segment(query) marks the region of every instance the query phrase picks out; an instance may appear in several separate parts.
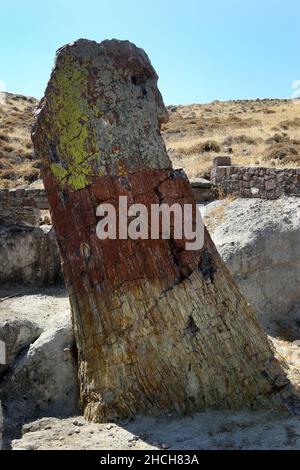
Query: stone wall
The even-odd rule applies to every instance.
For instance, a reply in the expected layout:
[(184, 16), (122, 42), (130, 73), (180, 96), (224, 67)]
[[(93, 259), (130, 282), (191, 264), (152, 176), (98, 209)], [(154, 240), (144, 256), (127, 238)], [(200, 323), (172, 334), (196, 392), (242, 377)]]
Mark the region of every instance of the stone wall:
[(48, 202), (46, 193), (44, 189), (16, 189), (12, 190), (2, 189), (0, 192), (0, 225), (19, 225), (23, 226), (30, 225), (34, 226), (39, 225), (40, 210), (44, 209), (48, 209)]
[(276, 168), (254, 167), (232, 166), (220, 166), (215, 162), (211, 175), (212, 183), (218, 190), (220, 195), (227, 195), (232, 194), (243, 197), (255, 197), (267, 199), (275, 199), (283, 195), (290, 196), (300, 196), (300, 168)]
[(217, 191), (210, 181), (202, 178), (193, 178), (189, 180), (192, 187), (193, 194), (197, 203), (203, 203), (211, 201), (217, 198)]
[[(230, 157), (216, 157), (211, 174), (211, 181), (205, 180), (201, 178), (193, 178), (190, 181), (195, 199), (199, 203), (210, 201), (216, 199), (220, 196), (234, 194), (243, 197), (257, 197), (269, 199), (275, 199), (283, 195), (294, 196), (300, 196), (300, 168), (281, 168), (247, 167), (237, 166), (231, 165)], [(40, 211), (49, 209), (47, 195), (45, 189), (18, 189), (12, 190), (2, 189), (0, 192), (0, 225), (36, 226), (40, 226)]]
[[(49, 205), (46, 192), (44, 189), (13, 189), (15, 190), (2, 189), (0, 192), (0, 225), (36, 226), (40, 226), (40, 210), (49, 210)], [(215, 191), (210, 182), (201, 178), (197, 178), (190, 181), (196, 201), (200, 203), (214, 199), (216, 195)]]

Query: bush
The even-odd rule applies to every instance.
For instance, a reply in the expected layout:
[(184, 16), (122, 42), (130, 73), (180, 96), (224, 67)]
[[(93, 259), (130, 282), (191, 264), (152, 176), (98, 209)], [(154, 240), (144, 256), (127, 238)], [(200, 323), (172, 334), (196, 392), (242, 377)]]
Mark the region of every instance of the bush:
[(220, 147), (218, 143), (215, 141), (205, 141), (205, 142), (201, 144), (201, 146), (200, 151), (205, 152), (218, 152), (220, 151)]
[(264, 160), (272, 160), (276, 162), (276, 161), (282, 163), (288, 163), (292, 162), (299, 161), (300, 158), (299, 153), (299, 149), (295, 146), (284, 143), (279, 143), (272, 146), (267, 154), (264, 158)]
[(229, 136), (224, 139), (223, 144), (227, 146), (231, 146), (233, 144), (240, 144), (240, 143), (244, 144), (253, 145), (257, 145), (257, 141), (254, 139), (244, 134), (240, 134), (242, 135), (233, 136)]

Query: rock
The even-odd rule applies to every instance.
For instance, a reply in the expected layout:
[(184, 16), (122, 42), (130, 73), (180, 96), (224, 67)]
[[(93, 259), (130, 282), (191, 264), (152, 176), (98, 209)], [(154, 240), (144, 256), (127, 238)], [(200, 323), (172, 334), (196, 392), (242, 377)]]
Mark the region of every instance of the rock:
[(0, 320), (0, 338), (6, 345), (6, 365), (0, 365), (0, 378), (8, 369), (13, 363), (19, 353), (23, 350), (28, 347), (39, 337), (43, 330), (34, 322), (24, 319), (11, 319), (7, 318), (6, 320)]
[(31, 183), (28, 187), (30, 189), (44, 189), (44, 187), (43, 182), (41, 178), (38, 179)]
[(33, 322), (39, 326), (43, 331), (54, 328), (58, 329), (67, 324), (71, 329), (71, 318), (70, 307), (68, 297), (64, 286), (58, 286), (38, 288), (34, 288), (30, 286), (19, 286), (16, 288), (3, 289), (0, 293), (1, 300), (0, 305), (0, 324), (7, 322), (12, 322), (16, 320)]
[(190, 178), (190, 182), (195, 200), (199, 203), (203, 202), (210, 201), (216, 198), (217, 194), (216, 190), (212, 185), (210, 181), (204, 178), (201, 178), (197, 177), (199, 178)]
[(0, 265), (6, 267), (0, 271), (0, 283), (3, 285), (19, 285), (21, 284), (39, 286), (45, 286), (54, 284), (62, 281), (61, 269), (59, 253), (54, 232), (51, 227), (46, 225), (39, 227), (0, 226)]
[(271, 190), (276, 188), (276, 181), (272, 179), (271, 180), (265, 181), (265, 189), (268, 190), (266, 191)]
[[(5, 375), (0, 390), (0, 395), (4, 406), (8, 432), (12, 434), (17, 432), (18, 427), (23, 423), (39, 418), (49, 416), (58, 416), (65, 417), (74, 415), (78, 413), (78, 389), (76, 361), (72, 353), (74, 345), (73, 334), (70, 322), (57, 328), (53, 327), (41, 334), (37, 340), (23, 354), (18, 357), (9, 373)], [(66, 347), (69, 352), (65, 353)]]
[(190, 178), (190, 183), (193, 189), (196, 188), (200, 187), (201, 188), (210, 189), (212, 185), (210, 180), (204, 178), (198, 177), (194, 177), (196, 178)]
[(3, 437), (2, 439), (4, 429), (3, 428), (3, 418), (1, 402), (0, 400), (0, 450), (2, 449), (3, 441)]
[(300, 200), (296, 197), (283, 198), (273, 201), (254, 199), (236, 199), (230, 202), (225, 200), (207, 205), (207, 212), (210, 216), (207, 220), (212, 232), (212, 236), (222, 257), (239, 286), (248, 300), (254, 307), (260, 320), (269, 331), (274, 332), (282, 330), (283, 326), (292, 325), (298, 337), (300, 316), (300, 310), (299, 306), (300, 298)]

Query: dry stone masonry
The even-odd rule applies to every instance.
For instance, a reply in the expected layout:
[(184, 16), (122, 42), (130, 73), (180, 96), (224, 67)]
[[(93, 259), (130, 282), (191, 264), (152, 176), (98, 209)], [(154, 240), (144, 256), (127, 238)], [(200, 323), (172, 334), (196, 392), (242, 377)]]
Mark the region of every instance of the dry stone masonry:
[(164, 239), (154, 240), (99, 240), (96, 236), (96, 207), (103, 202), (110, 202), (116, 206), (119, 195), (128, 196), (130, 202), (139, 202), (149, 207), (153, 203), (191, 203), (195, 217), (196, 206), (190, 185), (183, 172), (173, 170), (160, 134), (160, 126), (167, 118), (167, 112), (157, 87), (157, 76), (145, 52), (129, 42), (113, 40), (99, 43), (85, 39), (59, 49), (56, 63), (38, 112), (36, 125), (32, 135), (36, 154), (43, 162), (43, 180), (47, 191), (54, 225), (63, 261), (63, 271), (72, 309), (72, 315), (78, 351), (81, 403), (85, 418), (94, 421), (107, 421), (139, 414), (186, 413), (208, 406), (219, 408), (237, 408), (249, 405), (281, 408), (284, 400), (291, 396), (285, 374), (252, 310), (243, 297), (223, 263), (207, 231), (203, 250), (185, 251), (185, 240)]
[[(36, 226), (40, 226), (40, 210), (49, 210), (49, 204), (46, 191), (43, 189), (0, 189), (0, 225)], [(212, 186), (210, 182), (201, 178), (195, 178), (190, 180), (194, 196), (198, 203), (211, 200), (217, 196), (216, 191)]]
[(49, 286), (55, 284), (62, 283), (62, 277), (59, 252), (54, 231), (50, 225), (42, 225), (41, 218), (41, 210), (47, 210), (49, 205), (45, 189), (17, 189), (13, 190), (3, 189), (0, 193), (0, 265), (6, 268), (0, 271), (0, 284), (6, 287), (18, 285)]
[(11, 190), (3, 189), (0, 192), (0, 225), (13, 225), (26, 226), (28, 225), (35, 226), (39, 225), (40, 213), (41, 208), (47, 210), (49, 206), (46, 193), (43, 189), (38, 190), (36, 189), (15, 189)]
[[(243, 167), (231, 165), (231, 157), (216, 157), (211, 174), (211, 181), (201, 178), (191, 178), (190, 181), (194, 198), (199, 203), (204, 203), (216, 199), (221, 195), (233, 194), (243, 197), (258, 197), (268, 199), (275, 199), (283, 195), (288, 196), (300, 196), (300, 169), (294, 168)], [(41, 210), (49, 210), (49, 204), (46, 191), (42, 189), (0, 189), (0, 225), (36, 226), (40, 226), (40, 214)]]
[(232, 194), (243, 197), (255, 197), (267, 199), (276, 199), (282, 196), (300, 196), (300, 169), (290, 168), (243, 167), (231, 165), (230, 158), (226, 157), (225, 161), (218, 156), (214, 163), (211, 175), (212, 183), (218, 189), (220, 194), (225, 195)]

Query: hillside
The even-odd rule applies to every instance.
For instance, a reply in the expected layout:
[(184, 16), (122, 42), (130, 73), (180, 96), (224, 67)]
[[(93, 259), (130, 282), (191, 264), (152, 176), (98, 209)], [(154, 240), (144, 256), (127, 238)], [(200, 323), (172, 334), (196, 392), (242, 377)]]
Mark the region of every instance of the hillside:
[[(287, 100), (258, 100), (250, 101), (240, 100), (224, 102), (217, 101), (207, 104), (200, 104), (169, 106), (170, 121), (162, 126), (162, 132), (170, 156), (174, 166), (184, 168), (189, 177), (207, 175), (215, 155), (232, 155), (233, 163), (247, 165), (280, 166), (300, 166), (300, 104)], [(37, 103), (36, 99), (8, 93), (3, 93), (0, 102), (0, 187), (9, 188), (20, 186), (27, 186), (39, 178), (39, 162), (35, 159), (30, 138), (30, 128), (33, 122), (33, 111)]]
[(33, 114), (33, 110), (38, 100), (20, 95), (16, 95), (8, 93), (1, 93), (0, 108), (0, 188), (15, 187), (19, 185), (28, 185), (34, 181), (39, 177), (39, 164), (34, 157), (30, 135), (30, 128), (34, 119)]
[(175, 166), (184, 168), (189, 176), (203, 176), (210, 169), (213, 158), (217, 155), (231, 155), (233, 162), (240, 165), (285, 166), (300, 166), (300, 104), (289, 100), (258, 100), (252, 101), (240, 100), (236, 101), (221, 102), (217, 101), (207, 104), (195, 104), (186, 106), (168, 107), (170, 114), (170, 121), (162, 127), (163, 134), (169, 154)]

